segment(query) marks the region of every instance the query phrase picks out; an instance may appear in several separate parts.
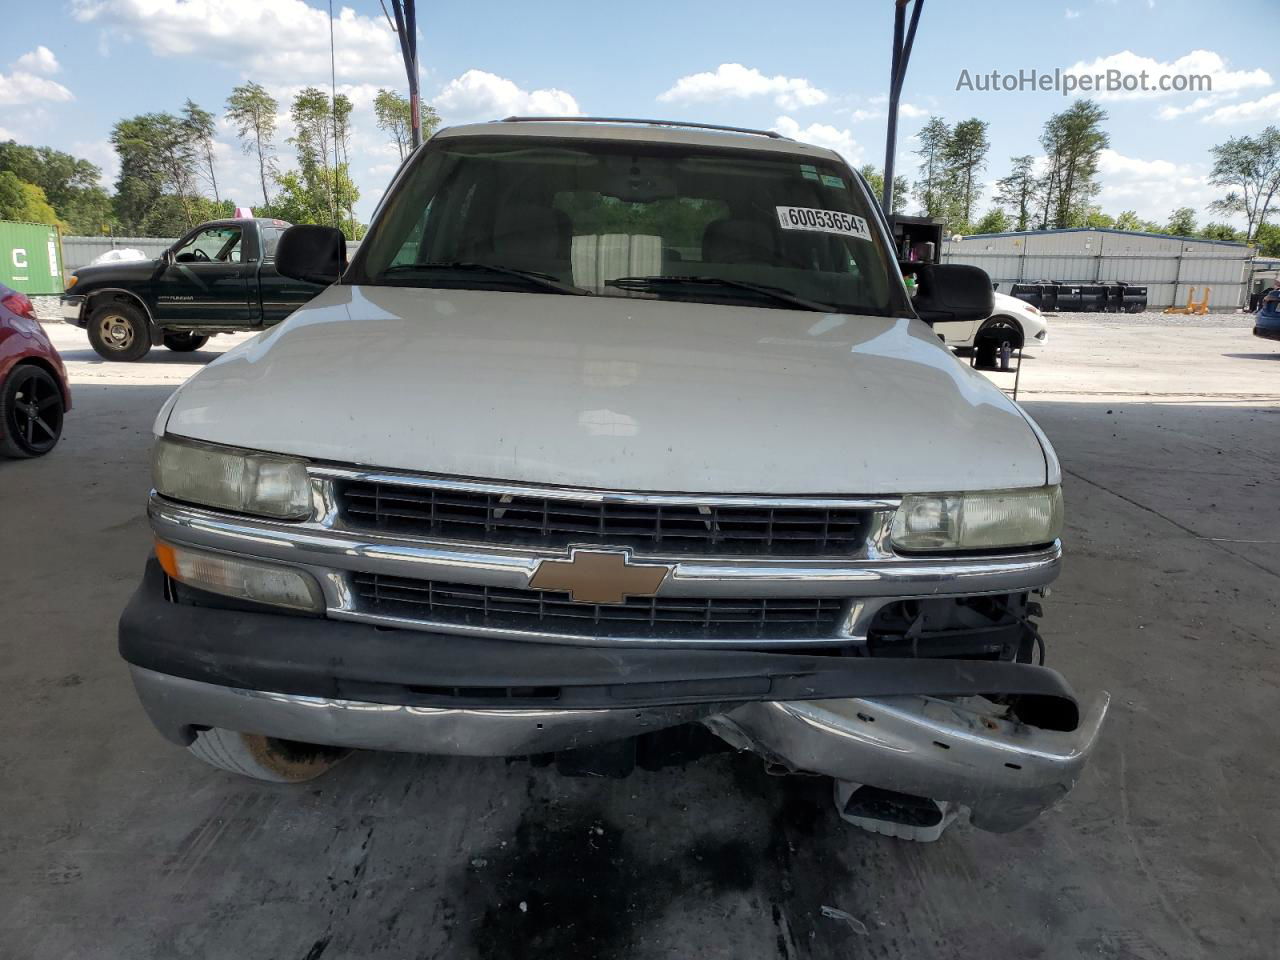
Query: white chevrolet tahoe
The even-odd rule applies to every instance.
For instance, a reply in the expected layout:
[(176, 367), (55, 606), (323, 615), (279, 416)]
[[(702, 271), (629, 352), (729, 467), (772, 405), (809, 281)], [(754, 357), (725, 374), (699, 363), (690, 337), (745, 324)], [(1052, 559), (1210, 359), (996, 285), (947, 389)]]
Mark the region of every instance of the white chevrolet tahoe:
[(914, 265), (920, 292), (908, 298), (886, 224), (862, 179), (836, 153), (767, 133), (661, 122), (515, 119), (440, 131), (398, 173), (350, 265), (340, 233), (323, 227), (294, 227), (281, 238), (276, 263), (285, 276), (336, 283), (281, 324), (223, 355), (183, 385), (159, 412), (149, 513), (157, 546), (120, 625), (120, 647), (147, 712), (162, 734), (213, 765), (269, 781), (307, 780), (355, 748), (499, 757), (554, 756), (580, 772), (601, 755), (617, 771), (641, 736), (694, 722), (779, 769), (832, 777), (838, 813), (860, 827), (930, 840), (958, 816), (995, 832), (1021, 827), (1069, 793), (1090, 753), (1107, 705), (1102, 693), (1087, 707), (1044, 661), (1036, 598), (1060, 571), (1060, 466), (1046, 437), (1019, 407), (948, 351), (929, 323), (979, 321), (992, 313), (990, 281), (976, 267)]

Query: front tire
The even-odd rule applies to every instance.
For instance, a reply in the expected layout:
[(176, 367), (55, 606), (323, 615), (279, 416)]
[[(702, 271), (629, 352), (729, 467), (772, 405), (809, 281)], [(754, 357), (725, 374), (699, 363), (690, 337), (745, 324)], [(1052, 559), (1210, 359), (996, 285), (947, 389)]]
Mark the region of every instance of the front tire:
[(999, 317), (988, 321), (975, 338), (975, 365), (978, 369), (1006, 371), (1010, 369), (1013, 350), (1020, 348), (1024, 342), (1023, 331), (1016, 321), (1006, 317)]
[(13, 368), (0, 389), (0, 456), (18, 459), (39, 457), (51, 451), (59, 440), (63, 423), (64, 399), (60, 385), (44, 368), (31, 363), (23, 363)]
[(134, 362), (146, 356), (151, 346), (148, 320), (139, 309), (129, 304), (117, 301), (110, 301), (92, 311), (87, 326), (89, 341), (94, 350), (103, 358), (111, 361)]
[(163, 343), (165, 347), (174, 352), (192, 352), (198, 350), (208, 342), (210, 336), (200, 335), (190, 332), (172, 332), (163, 334)]
[(195, 739), (187, 748), (190, 753), (211, 766), (260, 781), (278, 783), (302, 783), (320, 776), (351, 752), (341, 748), (309, 744), (217, 728), (198, 731)]

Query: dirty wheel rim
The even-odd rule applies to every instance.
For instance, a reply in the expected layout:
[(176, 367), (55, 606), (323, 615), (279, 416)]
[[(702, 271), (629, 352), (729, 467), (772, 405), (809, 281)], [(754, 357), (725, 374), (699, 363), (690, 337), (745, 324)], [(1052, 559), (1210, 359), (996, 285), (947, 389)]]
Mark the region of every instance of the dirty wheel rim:
[(15, 375), (12, 398), (9, 408), (9, 422), (6, 426), (9, 433), (26, 450), (33, 453), (43, 453), (53, 448), (59, 437), (62, 424), (63, 409), (57, 386), (35, 372), (18, 371)]
[(125, 318), (119, 315), (106, 315), (99, 321), (99, 330), (102, 340), (109, 348), (122, 351), (128, 349), (133, 343), (135, 336), (132, 324)]

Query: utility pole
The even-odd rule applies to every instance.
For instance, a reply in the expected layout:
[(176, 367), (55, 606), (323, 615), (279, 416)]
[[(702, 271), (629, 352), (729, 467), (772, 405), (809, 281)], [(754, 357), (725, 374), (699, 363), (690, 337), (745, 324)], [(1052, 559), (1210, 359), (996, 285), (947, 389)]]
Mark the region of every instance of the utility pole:
[(892, 216), (893, 202), (893, 188), (899, 102), (914, 39), (924, 0), (915, 0), (909, 27), (905, 28), (906, 6), (913, 0), (895, 0), (894, 32), (887, 127), (886, 150), (883, 174), (882, 208), (886, 217)]
[[(416, 20), (415, 0), (389, 0), (394, 14), (393, 28), (398, 36), (407, 75), (410, 98), (411, 128), (411, 145), (414, 150), (422, 143)], [(393, 20), (388, 14), (387, 20)], [(384, 4), (383, 11), (387, 16)]]

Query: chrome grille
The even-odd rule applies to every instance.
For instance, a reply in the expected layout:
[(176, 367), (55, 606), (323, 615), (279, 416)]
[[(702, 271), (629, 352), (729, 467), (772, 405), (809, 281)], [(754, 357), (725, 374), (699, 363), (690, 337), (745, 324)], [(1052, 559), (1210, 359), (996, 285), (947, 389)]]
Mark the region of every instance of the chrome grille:
[(713, 503), (617, 502), (601, 497), (576, 499), (359, 480), (340, 480), (335, 484), (340, 516), (347, 527), (413, 536), (481, 542), (553, 547), (595, 543), (629, 547), (665, 554), (692, 554), (711, 556), (850, 556), (863, 547), (872, 511), (859, 507), (788, 506), (783, 501), (765, 506)]
[(833, 637), (844, 604), (839, 598), (726, 598), (630, 597), (623, 604), (603, 605), (572, 601), (567, 593), (423, 580), (366, 573), (352, 574), (352, 589), (360, 612), (435, 623), (581, 636), (692, 639), (773, 639)]

